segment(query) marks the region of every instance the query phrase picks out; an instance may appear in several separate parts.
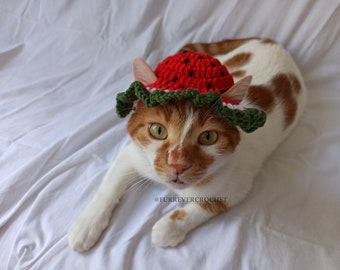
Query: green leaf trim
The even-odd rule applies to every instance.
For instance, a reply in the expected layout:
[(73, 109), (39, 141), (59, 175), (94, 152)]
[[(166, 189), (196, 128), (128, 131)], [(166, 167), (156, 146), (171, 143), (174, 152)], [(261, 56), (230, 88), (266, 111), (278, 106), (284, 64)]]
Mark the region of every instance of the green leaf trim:
[(266, 115), (263, 111), (253, 108), (247, 108), (243, 110), (235, 109), (231, 109), (223, 105), (220, 94), (215, 92), (200, 94), (196, 89), (189, 89), (179, 92), (175, 91), (167, 92), (163, 90), (156, 90), (151, 92), (145, 88), (145, 87), (140, 81), (134, 81), (125, 92), (118, 93), (116, 99), (117, 100), (116, 109), (117, 115), (122, 118), (127, 116), (134, 108), (134, 102), (137, 100), (142, 100), (145, 106), (149, 108), (166, 104), (173, 100), (191, 100), (195, 106), (201, 107), (211, 105), (213, 105), (215, 113), (227, 119), (231, 125), (239, 126), (244, 131), (248, 133), (252, 132), (264, 125), (266, 120)]

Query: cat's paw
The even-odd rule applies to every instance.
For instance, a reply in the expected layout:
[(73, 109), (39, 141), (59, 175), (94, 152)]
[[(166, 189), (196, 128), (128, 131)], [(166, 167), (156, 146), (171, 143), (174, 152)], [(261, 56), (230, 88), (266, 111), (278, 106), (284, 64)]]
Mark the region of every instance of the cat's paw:
[(105, 229), (106, 229), (109, 223), (111, 214), (107, 212), (86, 212), (77, 219), (71, 227), (69, 231), (68, 238), (68, 242), (70, 247), (74, 250), (78, 252), (82, 252), (88, 250), (95, 245)]
[(164, 216), (153, 226), (152, 231), (152, 242), (157, 245), (163, 247), (174, 247), (184, 240), (186, 235), (186, 231), (181, 228), (180, 224), (178, 223), (182, 221), (174, 220), (170, 219), (169, 216)]

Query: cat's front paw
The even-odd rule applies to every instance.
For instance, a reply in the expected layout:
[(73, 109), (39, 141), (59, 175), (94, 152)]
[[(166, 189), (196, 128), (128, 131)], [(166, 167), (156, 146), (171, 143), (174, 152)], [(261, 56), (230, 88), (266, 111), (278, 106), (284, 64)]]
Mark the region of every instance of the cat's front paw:
[(86, 212), (78, 218), (75, 222), (71, 227), (69, 231), (68, 238), (68, 242), (71, 248), (77, 252), (81, 252), (89, 250), (90, 248), (94, 246), (108, 225), (110, 220), (110, 213), (107, 212), (95, 213)]
[(186, 231), (181, 228), (181, 225), (178, 223), (182, 221), (177, 220), (173, 220), (167, 215), (163, 217), (153, 226), (152, 231), (152, 242), (157, 245), (163, 247), (174, 247), (184, 240), (186, 235)]

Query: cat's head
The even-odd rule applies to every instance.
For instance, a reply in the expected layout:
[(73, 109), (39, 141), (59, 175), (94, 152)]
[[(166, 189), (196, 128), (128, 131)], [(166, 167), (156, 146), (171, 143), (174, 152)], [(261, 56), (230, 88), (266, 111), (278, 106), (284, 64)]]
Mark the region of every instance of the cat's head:
[[(229, 124), (226, 119), (216, 114), (211, 106), (197, 107), (189, 100), (183, 100), (181, 101), (172, 101), (165, 105), (160, 105), (150, 108), (145, 107), (142, 102), (139, 102), (134, 113), (132, 114), (128, 123), (128, 131), (133, 141), (139, 148), (148, 161), (148, 169), (153, 179), (176, 189), (180, 189), (193, 185), (199, 185), (209, 181), (212, 175), (226, 162), (228, 158), (236, 149), (240, 141), (240, 132), (238, 128)], [(152, 83), (158, 79), (150, 67), (141, 59), (134, 60), (133, 70), (135, 79), (146, 85)], [(249, 85), (251, 78), (247, 78), (241, 82), (236, 83), (231, 90), (226, 93), (228, 99), (232, 98), (238, 101), (242, 100)]]

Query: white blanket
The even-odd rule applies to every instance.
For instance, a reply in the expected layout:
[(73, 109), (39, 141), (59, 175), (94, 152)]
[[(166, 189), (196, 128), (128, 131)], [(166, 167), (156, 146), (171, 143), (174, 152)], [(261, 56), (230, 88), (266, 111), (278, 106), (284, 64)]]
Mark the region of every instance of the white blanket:
[[(62, 0), (56, 1), (0, 0), (0, 269), (244, 269), (340, 269), (340, 65), (340, 0), (306, 0), (292, 1), (270, 0), (191, 1), (113, 0)], [(250, 36), (267, 37), (283, 44), (291, 52), (301, 69), (308, 89), (308, 104), (302, 119), (291, 135), (271, 156), (256, 179), (254, 187), (246, 201), (228, 212), (210, 221), (194, 231), (176, 248), (161, 249), (151, 243), (151, 227), (163, 215), (178, 204), (157, 202), (160, 197), (172, 195), (165, 187), (153, 185), (136, 186), (128, 191), (115, 211), (109, 228), (97, 246), (85, 254), (74, 253), (67, 245), (67, 229), (92, 198), (112, 161), (128, 140), (125, 128), (126, 120), (119, 119), (115, 113), (115, 95), (126, 89), (132, 81), (131, 64), (135, 56), (143, 57), (153, 66), (188, 42), (209, 42)]]

